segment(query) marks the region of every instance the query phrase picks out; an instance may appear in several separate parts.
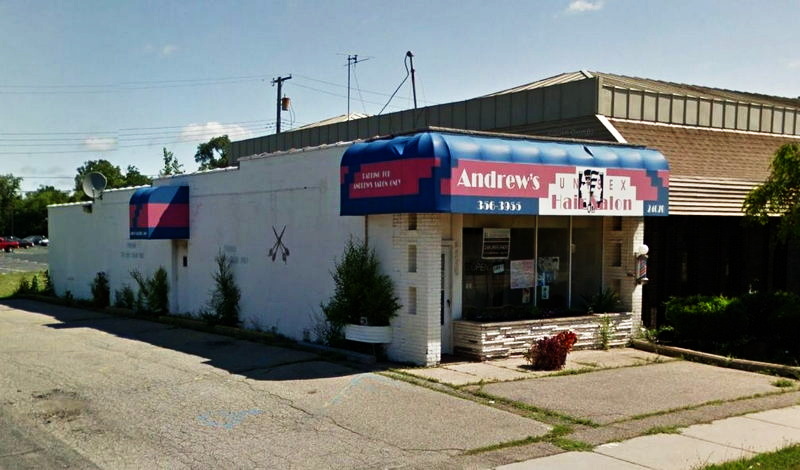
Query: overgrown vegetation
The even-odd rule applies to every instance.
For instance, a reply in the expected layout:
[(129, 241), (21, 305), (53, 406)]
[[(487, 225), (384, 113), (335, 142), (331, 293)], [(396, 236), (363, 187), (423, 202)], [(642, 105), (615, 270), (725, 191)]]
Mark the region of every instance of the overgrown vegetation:
[(800, 365), (800, 345), (795, 334), (800, 330), (800, 295), (784, 292), (765, 293), (755, 292), (734, 299), (718, 296), (695, 296), (680, 298), (671, 298), (666, 304), (666, 318), (668, 325), (674, 328), (673, 339), (677, 345), (721, 355), (793, 365)]
[(137, 314), (152, 316), (167, 314), (169, 311), (169, 290), (168, 275), (166, 271), (163, 267), (159, 267), (155, 272), (152, 277), (147, 277), (140, 272), (136, 270), (130, 272), (131, 276), (137, 284), (138, 288), (134, 305), (134, 309)]
[(379, 262), (373, 250), (369, 249), (365, 242), (350, 239), (347, 243), (342, 257), (336, 264), (332, 274), (336, 289), (327, 304), (320, 305), (327, 320), (335, 325), (360, 324), (364, 321), (371, 326), (388, 326), (401, 306), (395, 294), (391, 279), (380, 271)]
[(104, 272), (98, 272), (95, 277), (90, 286), (92, 294), (92, 303), (94, 307), (103, 308), (110, 306), (110, 288), (108, 278)]
[(240, 322), (239, 316), (240, 310), (239, 303), (241, 296), (240, 290), (236, 282), (231, 259), (221, 251), (215, 256), (216, 272), (212, 275), (215, 285), (213, 289), (206, 309), (201, 313), (201, 317), (211, 324), (220, 324), (230, 326), (238, 326)]
[(571, 331), (563, 331), (551, 337), (546, 337), (541, 339), (534, 343), (524, 357), (531, 365), (534, 369), (541, 370), (560, 370), (565, 365), (567, 355), (577, 341), (577, 335)]

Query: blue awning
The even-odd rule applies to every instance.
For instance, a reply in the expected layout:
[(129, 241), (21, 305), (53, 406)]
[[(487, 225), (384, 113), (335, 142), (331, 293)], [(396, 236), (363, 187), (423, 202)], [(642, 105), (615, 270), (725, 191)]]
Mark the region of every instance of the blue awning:
[(341, 165), (341, 215), (418, 212), (578, 215), (668, 215), (669, 167), (665, 157), (656, 150), (636, 146), (481, 135), (429, 131), (353, 144), (343, 155)]
[(159, 186), (138, 189), (131, 195), (129, 206), (130, 230), (130, 239), (189, 239), (189, 186)]

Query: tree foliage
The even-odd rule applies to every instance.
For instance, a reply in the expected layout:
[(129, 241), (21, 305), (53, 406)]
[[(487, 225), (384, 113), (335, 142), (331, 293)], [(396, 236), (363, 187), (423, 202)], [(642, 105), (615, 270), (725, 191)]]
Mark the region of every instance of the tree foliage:
[(23, 236), (34, 235), (42, 235), (47, 234), (47, 205), (67, 203), (73, 201), (67, 191), (59, 190), (52, 186), (40, 186), (37, 190), (29, 193), (23, 198), (17, 202), (14, 212), (14, 234)]
[(20, 185), (22, 178), (13, 176), (11, 173), (4, 175), (0, 175), (0, 234), (12, 233), (13, 229), (13, 219), (14, 211), (20, 200)]
[(195, 157), (195, 161), (200, 164), (199, 170), (205, 170), (217, 168), (224, 168), (230, 165), (229, 156), (231, 143), (227, 135), (214, 137), (207, 142), (198, 145)]
[(98, 172), (103, 174), (107, 180), (107, 189), (118, 188), (151, 184), (153, 180), (146, 175), (142, 174), (136, 166), (132, 165), (128, 165), (124, 174), (121, 168), (104, 159), (86, 161), (81, 167), (77, 168), (77, 174), (75, 177), (75, 192), (81, 199), (85, 200), (89, 198), (83, 194), (82, 185), (83, 177), (87, 174), (93, 172)]
[(800, 238), (800, 143), (788, 143), (781, 146), (774, 155), (770, 168), (770, 174), (765, 182), (751, 191), (745, 199), (743, 209), (747, 217), (762, 224), (767, 224), (770, 214), (779, 214), (781, 217), (778, 234), (784, 240)]
[(163, 162), (164, 166), (159, 172), (159, 176), (166, 176), (182, 174), (184, 173), (183, 169), (183, 165), (179, 163), (173, 152), (167, 150), (166, 147), (162, 147), (163, 157)]

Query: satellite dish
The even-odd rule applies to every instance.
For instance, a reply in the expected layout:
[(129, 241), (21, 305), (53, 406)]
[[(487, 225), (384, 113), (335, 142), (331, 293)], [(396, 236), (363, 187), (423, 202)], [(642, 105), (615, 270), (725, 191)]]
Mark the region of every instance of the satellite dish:
[(107, 179), (102, 173), (96, 172), (90, 172), (83, 177), (82, 182), (82, 187), (85, 194), (92, 199), (101, 199), (101, 195), (107, 184)]

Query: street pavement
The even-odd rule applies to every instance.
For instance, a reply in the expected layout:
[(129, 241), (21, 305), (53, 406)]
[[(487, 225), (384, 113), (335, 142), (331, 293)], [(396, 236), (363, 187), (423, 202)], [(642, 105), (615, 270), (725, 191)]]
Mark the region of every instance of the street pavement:
[(38, 272), (48, 269), (48, 263), (47, 259), (48, 247), (42, 247), (37, 246), (26, 249), (18, 249), (10, 253), (0, 251), (0, 274), (16, 272)]
[(307, 352), (258, 344), (152, 322), (14, 299), (0, 305), (0, 468), (50, 468), (275, 468), (426, 468), (447, 466), (450, 459), (471, 449), (542, 435), (551, 428), (529, 418), (330, 361)]

